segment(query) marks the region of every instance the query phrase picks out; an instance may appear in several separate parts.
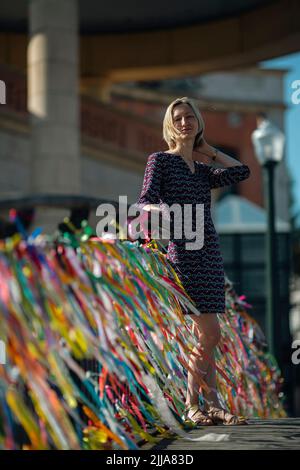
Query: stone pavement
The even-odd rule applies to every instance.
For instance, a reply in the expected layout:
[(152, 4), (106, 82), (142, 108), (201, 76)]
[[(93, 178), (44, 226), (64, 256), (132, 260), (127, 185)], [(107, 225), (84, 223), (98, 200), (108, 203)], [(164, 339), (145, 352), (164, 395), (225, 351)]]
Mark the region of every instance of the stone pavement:
[[(147, 444), (141, 447), (142, 450), (227, 450), (274, 450), (278, 449), (293, 450), (300, 450), (300, 418), (285, 418), (281, 419), (249, 419), (249, 425), (241, 426), (223, 426), (223, 425), (204, 427), (192, 430), (188, 432), (189, 437), (194, 438), (205, 437), (211, 440), (192, 441), (175, 436), (170, 439), (163, 439), (155, 445)], [(226, 440), (217, 441), (216, 438), (222, 438), (222, 434)]]

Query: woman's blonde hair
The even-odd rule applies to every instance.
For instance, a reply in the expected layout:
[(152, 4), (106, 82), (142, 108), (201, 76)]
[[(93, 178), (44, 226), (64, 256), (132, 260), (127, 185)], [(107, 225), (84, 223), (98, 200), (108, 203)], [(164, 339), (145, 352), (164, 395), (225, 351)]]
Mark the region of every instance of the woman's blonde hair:
[(195, 138), (194, 144), (194, 148), (198, 146), (203, 136), (205, 127), (203, 118), (197, 106), (193, 100), (187, 97), (182, 97), (175, 100), (169, 105), (166, 111), (163, 121), (163, 138), (167, 143), (171, 149), (176, 147), (176, 142), (178, 134), (178, 131), (175, 129), (173, 121), (173, 111), (176, 106), (180, 104), (186, 104), (190, 106), (198, 122), (199, 130)]

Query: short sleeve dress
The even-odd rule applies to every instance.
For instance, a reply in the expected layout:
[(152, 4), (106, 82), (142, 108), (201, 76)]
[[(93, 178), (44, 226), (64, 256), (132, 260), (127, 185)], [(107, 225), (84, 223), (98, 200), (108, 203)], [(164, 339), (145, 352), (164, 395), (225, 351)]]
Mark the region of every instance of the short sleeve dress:
[[(225, 313), (225, 287), (224, 264), (220, 249), (219, 239), (211, 215), (211, 189), (234, 184), (247, 179), (250, 174), (250, 168), (245, 164), (222, 168), (216, 168), (201, 162), (194, 161), (194, 173), (180, 155), (160, 151), (152, 154), (148, 157), (141, 193), (137, 203), (140, 208), (147, 204), (171, 205), (175, 204), (181, 208), (183, 214), (186, 206), (190, 209), (185, 213), (193, 215), (190, 219), (193, 234), (184, 230), (184, 216), (180, 222), (183, 232), (179, 237), (174, 224), (176, 220), (178, 228), (178, 213), (169, 211), (170, 219), (170, 235), (167, 252), (167, 258), (175, 270), (186, 292), (193, 302), (199, 313)], [(187, 249), (187, 241), (195, 241), (195, 233), (200, 228), (204, 237), (202, 247), (198, 249)], [(202, 207), (202, 227), (197, 222), (197, 205)], [(189, 311), (184, 313), (193, 313)]]

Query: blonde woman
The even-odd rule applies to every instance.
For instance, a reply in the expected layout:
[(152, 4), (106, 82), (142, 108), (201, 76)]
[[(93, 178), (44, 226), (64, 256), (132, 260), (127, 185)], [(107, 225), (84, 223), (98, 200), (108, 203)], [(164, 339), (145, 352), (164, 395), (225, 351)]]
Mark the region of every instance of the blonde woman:
[[(168, 246), (167, 257), (177, 273), (185, 289), (198, 311), (199, 316), (189, 311), (183, 314), (190, 314), (194, 324), (194, 330), (200, 344), (191, 356), (190, 366), (194, 373), (188, 373), (188, 379), (186, 401), (186, 416), (197, 424), (210, 425), (221, 423), (226, 424), (244, 424), (245, 420), (222, 409), (216, 391), (216, 375), (214, 350), (220, 339), (220, 328), (217, 314), (221, 315), (225, 313), (224, 267), (219, 245), (219, 239), (211, 217), (211, 189), (237, 183), (249, 177), (250, 173), (249, 167), (208, 144), (204, 137), (204, 121), (195, 103), (190, 99), (183, 97), (175, 100), (167, 108), (163, 123), (163, 136), (169, 148), (165, 151), (158, 151), (148, 157), (141, 193), (137, 204), (147, 210), (158, 209), (152, 204), (179, 204), (184, 211), (184, 205), (190, 205), (192, 216), (191, 224), (193, 232), (196, 228), (196, 204), (204, 204), (204, 243), (201, 249), (187, 249), (187, 241), (192, 239), (184, 233), (179, 238), (174, 230), (174, 223), (178, 222), (170, 210), (171, 222), (171, 231)], [(205, 406), (201, 409), (199, 405), (199, 390), (198, 375), (204, 378), (211, 391), (204, 394)], [(204, 163), (204, 159), (210, 163), (216, 162), (222, 165), (222, 168), (216, 168), (210, 164)], [(184, 232), (183, 218), (182, 216), (182, 227)]]

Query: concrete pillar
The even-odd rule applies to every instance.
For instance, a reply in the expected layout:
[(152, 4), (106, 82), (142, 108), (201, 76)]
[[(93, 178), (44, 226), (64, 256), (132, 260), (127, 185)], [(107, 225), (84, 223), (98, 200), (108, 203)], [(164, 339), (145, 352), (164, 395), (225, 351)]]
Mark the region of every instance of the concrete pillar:
[[(76, 0), (29, 0), (29, 26), (30, 36), (28, 50), (28, 107), (31, 114), (32, 144), (32, 193), (48, 194), (79, 194), (81, 189), (80, 184), (80, 147), (78, 78), (79, 72), (78, 57), (78, 6)], [(64, 212), (49, 210), (39, 211), (37, 223), (47, 231), (52, 231)]]

